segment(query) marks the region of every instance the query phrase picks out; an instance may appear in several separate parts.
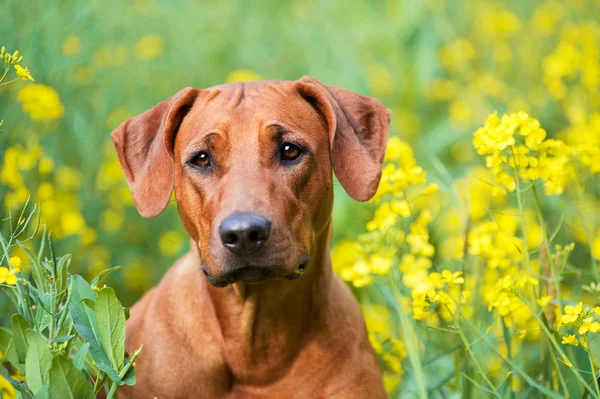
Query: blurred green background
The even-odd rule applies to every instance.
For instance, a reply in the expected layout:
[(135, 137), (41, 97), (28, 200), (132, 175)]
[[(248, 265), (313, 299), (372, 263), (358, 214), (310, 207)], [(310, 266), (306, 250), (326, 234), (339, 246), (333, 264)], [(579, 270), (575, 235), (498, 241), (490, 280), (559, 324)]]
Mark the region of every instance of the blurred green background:
[[(444, 0), (328, 1), (152, 1), (29, 1), (3, 0), (0, 4), (0, 43), (10, 51), (19, 49), (35, 80), (0, 87), (0, 117), (5, 120), (0, 137), (0, 200), (4, 206), (23, 204), (29, 195), (42, 206), (42, 216), (57, 239), (57, 253), (73, 253), (72, 271), (91, 277), (109, 266), (123, 266), (107, 280), (125, 305), (130, 305), (161, 278), (167, 268), (190, 247), (173, 204), (157, 219), (143, 219), (134, 208), (110, 138), (111, 131), (123, 121), (142, 112), (186, 86), (207, 87), (228, 81), (260, 79), (296, 79), (309, 74), (325, 83), (375, 97), (393, 110), (391, 134), (411, 144), (418, 162), (449, 196), (439, 210), (442, 217), (431, 226), (431, 239), (443, 259), (462, 245), (451, 239), (464, 233), (464, 225), (447, 208), (457, 208), (473, 221), (486, 216), (494, 201), (489, 193), (468, 182), (485, 162), (473, 149), (473, 133), (491, 113), (526, 111), (539, 120), (550, 136), (561, 139), (587, 156), (589, 171), (580, 177), (591, 186), (584, 194), (548, 198), (544, 208), (567, 215), (560, 237), (582, 244), (569, 275), (572, 281), (587, 282), (600, 257), (600, 213), (598, 179), (600, 164), (600, 0), (545, 1)], [(363, 233), (374, 205), (353, 203), (336, 184), (334, 242)], [(383, 278), (370, 287), (355, 290), (364, 306), (371, 305), (372, 293), (390, 284)], [(369, 328), (391, 329), (384, 310), (367, 314)], [(555, 226), (560, 213), (551, 211), (549, 219)], [(441, 369), (450, 367), (448, 358)]]

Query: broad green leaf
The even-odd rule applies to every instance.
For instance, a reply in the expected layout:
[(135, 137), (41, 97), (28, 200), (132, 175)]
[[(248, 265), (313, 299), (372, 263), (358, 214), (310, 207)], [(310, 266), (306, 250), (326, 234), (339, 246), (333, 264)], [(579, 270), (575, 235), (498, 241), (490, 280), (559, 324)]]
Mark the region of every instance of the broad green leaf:
[(92, 302), (96, 300), (97, 294), (92, 290), (87, 282), (79, 274), (72, 277), (73, 281), (72, 288), (72, 296), (69, 308), (72, 318), (74, 327), (84, 342), (89, 344), (89, 352), (97, 367), (106, 373), (114, 382), (120, 382), (117, 371), (113, 367), (101, 342), (96, 320), (96, 316), (94, 310), (83, 303), (84, 299)]
[(49, 344), (39, 333), (31, 330), (27, 330), (26, 335), (28, 346), (26, 358), (25, 374), (27, 379), (28, 386), (35, 395), (43, 387), (41, 386), (48, 384), (48, 377), (52, 362), (52, 356), (50, 351)]
[(119, 370), (122, 368), (124, 360), (125, 324), (125, 316), (123, 307), (117, 298), (113, 288), (108, 287), (100, 290), (93, 308), (96, 314), (96, 319), (101, 341), (114, 369)]
[(111, 273), (120, 269), (120, 266), (116, 266), (108, 269), (103, 270), (92, 280), (91, 285), (93, 286), (97, 286), (100, 280), (104, 277)]
[(15, 348), (18, 358), (19, 362), (24, 365), (26, 357), (27, 351), (27, 347), (26, 332), (29, 328), (27, 321), (19, 314), (14, 314), (11, 319), (12, 325), (12, 330)]
[(73, 364), (76, 369), (81, 370), (82, 370), (85, 365), (85, 361), (88, 354), (90, 345), (89, 343), (85, 343), (79, 350), (75, 356), (73, 360)]
[(84, 373), (74, 367), (72, 363), (66, 358), (61, 356), (53, 359), (49, 375), (49, 399), (80, 399), (93, 398), (94, 396), (92, 387), (89, 383)]
[(43, 386), (35, 395), (34, 399), (48, 399), (49, 397), (49, 388), (46, 384), (46, 386)]
[(18, 360), (18, 356), (15, 348), (15, 344), (12, 333), (8, 330), (4, 328), (0, 328), (0, 351), (4, 357), (9, 362), (20, 371), (24, 373), (24, 369)]

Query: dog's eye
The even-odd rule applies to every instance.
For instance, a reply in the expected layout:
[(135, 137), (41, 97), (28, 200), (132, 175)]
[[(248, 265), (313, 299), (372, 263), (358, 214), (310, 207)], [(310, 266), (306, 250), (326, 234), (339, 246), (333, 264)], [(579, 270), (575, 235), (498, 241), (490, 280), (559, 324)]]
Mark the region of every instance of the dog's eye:
[(296, 145), (291, 143), (283, 143), (282, 147), (281, 148), (281, 160), (284, 161), (292, 161), (297, 159), (302, 155), (303, 151), (303, 149)]
[(195, 165), (199, 167), (206, 167), (210, 166), (210, 158), (209, 154), (205, 151), (201, 151), (203, 152), (200, 152), (194, 156), (191, 162)]

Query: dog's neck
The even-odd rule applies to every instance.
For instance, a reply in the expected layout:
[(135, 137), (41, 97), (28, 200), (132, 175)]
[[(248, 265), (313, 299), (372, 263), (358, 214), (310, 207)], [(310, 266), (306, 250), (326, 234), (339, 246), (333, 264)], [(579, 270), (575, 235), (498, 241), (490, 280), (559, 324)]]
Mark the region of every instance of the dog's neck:
[(322, 313), (328, 308), (326, 304), (332, 273), (329, 251), (331, 234), (331, 222), (322, 233), (325, 237), (316, 237), (315, 242), (317, 247), (312, 250), (310, 264), (302, 277), (296, 280), (271, 280), (258, 284), (236, 283), (223, 288), (216, 288), (204, 279), (220, 328), (223, 340), (223, 353), (236, 382), (244, 384), (267, 384), (282, 377), (288, 370), (311, 332), (322, 318)]

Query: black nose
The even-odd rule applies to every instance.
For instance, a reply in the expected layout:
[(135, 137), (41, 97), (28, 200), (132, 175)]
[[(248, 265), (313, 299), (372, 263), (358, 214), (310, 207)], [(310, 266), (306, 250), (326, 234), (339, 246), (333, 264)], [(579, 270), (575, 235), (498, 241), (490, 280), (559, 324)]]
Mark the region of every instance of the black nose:
[(263, 217), (255, 214), (243, 213), (245, 214), (235, 214), (224, 219), (219, 227), (219, 234), (223, 245), (236, 254), (249, 254), (256, 251), (263, 246), (265, 242), (269, 239), (271, 227), (271, 222)]

